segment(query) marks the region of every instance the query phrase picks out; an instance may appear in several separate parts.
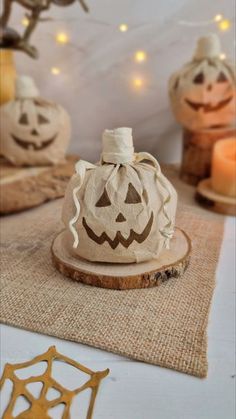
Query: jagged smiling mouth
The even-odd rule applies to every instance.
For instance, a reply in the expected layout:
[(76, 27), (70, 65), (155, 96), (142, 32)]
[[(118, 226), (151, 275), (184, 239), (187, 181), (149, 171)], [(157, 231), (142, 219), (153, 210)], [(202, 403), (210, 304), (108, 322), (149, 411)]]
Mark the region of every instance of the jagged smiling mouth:
[(49, 139), (41, 142), (41, 144), (36, 144), (33, 142), (31, 142), (25, 141), (19, 138), (12, 134), (11, 135), (17, 145), (24, 149), (28, 150), (39, 151), (44, 149), (50, 146), (54, 141), (56, 137), (56, 135)]
[(108, 243), (113, 250), (120, 244), (127, 248), (135, 241), (138, 243), (142, 243), (148, 236), (151, 230), (154, 218), (154, 216), (153, 212), (152, 212), (148, 222), (147, 223), (144, 229), (141, 233), (137, 233), (132, 229), (131, 228), (130, 233), (127, 239), (124, 237), (120, 231), (117, 232), (115, 237), (113, 240), (108, 236), (106, 232), (104, 232), (99, 236), (95, 233), (94, 232), (88, 225), (85, 218), (83, 216), (82, 222), (83, 226), (85, 229), (89, 237), (98, 244), (103, 244), (104, 242), (108, 242)]
[(210, 103), (205, 103), (207, 104), (202, 103), (194, 102), (188, 99), (185, 99), (185, 101), (193, 110), (198, 111), (201, 109), (206, 113), (219, 111), (220, 110), (229, 104), (233, 98), (233, 96), (232, 96), (228, 98), (219, 102), (219, 103), (215, 105), (211, 105)]

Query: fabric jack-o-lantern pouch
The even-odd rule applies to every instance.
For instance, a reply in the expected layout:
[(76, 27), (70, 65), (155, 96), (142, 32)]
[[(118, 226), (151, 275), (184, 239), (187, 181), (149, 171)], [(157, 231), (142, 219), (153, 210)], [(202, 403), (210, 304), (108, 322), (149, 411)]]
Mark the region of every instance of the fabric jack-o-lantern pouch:
[(70, 118), (67, 112), (59, 105), (48, 101), (40, 97), (39, 92), (31, 78), (26, 76), (22, 76), (16, 79), (16, 99), (1, 106), (0, 111), (1, 124), (0, 129), (1, 144), (0, 149), (2, 155), (14, 165), (19, 166), (52, 165), (64, 161), (66, 152), (70, 139), (71, 131)]
[(103, 150), (100, 163), (95, 165), (81, 160), (76, 164), (76, 172), (70, 180), (65, 196), (62, 218), (66, 228), (65, 243), (71, 253), (91, 261), (119, 263), (141, 262), (158, 257), (163, 249), (168, 247), (174, 231), (177, 196), (175, 189), (161, 172), (159, 164), (153, 156), (147, 153), (134, 153), (132, 134), (131, 128), (119, 128), (114, 130), (105, 130), (103, 137)]
[(221, 45), (219, 39), (216, 35), (213, 34), (206, 37), (200, 38), (194, 55), (192, 61), (188, 63), (171, 77), (169, 83), (169, 92), (170, 100), (173, 112), (177, 121), (187, 128), (194, 131), (218, 128), (226, 126), (234, 125), (236, 121), (236, 79), (233, 67), (226, 59), (222, 59)]

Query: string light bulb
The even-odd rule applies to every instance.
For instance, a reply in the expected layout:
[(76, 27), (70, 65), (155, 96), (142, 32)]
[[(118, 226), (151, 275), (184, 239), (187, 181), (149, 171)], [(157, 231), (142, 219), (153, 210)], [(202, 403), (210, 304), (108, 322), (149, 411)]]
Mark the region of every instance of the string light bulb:
[(145, 51), (140, 50), (136, 52), (135, 55), (135, 61), (140, 63), (146, 61), (147, 57), (147, 55)]
[(231, 21), (227, 19), (225, 19), (221, 20), (218, 24), (218, 26), (219, 30), (224, 31), (226, 31), (230, 29), (231, 25)]
[(133, 84), (134, 88), (139, 89), (141, 89), (143, 87), (144, 83), (144, 82), (143, 78), (139, 77), (135, 77), (133, 80)]
[(60, 68), (56, 67), (52, 67), (51, 69), (51, 73), (54, 75), (59, 75), (61, 72)]
[(221, 53), (219, 57), (221, 60), (225, 60), (226, 58), (226, 54), (225, 53)]
[(214, 17), (214, 21), (216, 22), (220, 22), (223, 18), (224, 17), (220, 14), (218, 14)]
[(67, 44), (69, 41), (69, 36), (64, 32), (59, 32), (56, 36), (56, 41), (61, 44)]
[(29, 25), (29, 19), (26, 17), (24, 17), (21, 21), (22, 25), (26, 27)]
[(120, 32), (127, 32), (128, 30), (128, 25), (124, 23), (122, 24), (120, 24), (119, 27)]

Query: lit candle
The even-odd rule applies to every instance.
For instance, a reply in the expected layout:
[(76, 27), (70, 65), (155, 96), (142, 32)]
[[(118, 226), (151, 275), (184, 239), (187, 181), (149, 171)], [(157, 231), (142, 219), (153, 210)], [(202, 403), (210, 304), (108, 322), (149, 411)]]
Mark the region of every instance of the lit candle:
[(212, 173), (211, 175), (212, 187), (215, 192), (223, 195), (232, 197), (236, 197), (236, 138), (230, 138), (223, 140), (217, 141), (215, 145), (213, 150), (212, 165)]

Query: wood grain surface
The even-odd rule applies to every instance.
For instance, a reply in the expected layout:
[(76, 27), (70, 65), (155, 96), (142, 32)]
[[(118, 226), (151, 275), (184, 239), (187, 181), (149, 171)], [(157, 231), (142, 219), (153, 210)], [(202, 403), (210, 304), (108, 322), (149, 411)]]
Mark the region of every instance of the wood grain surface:
[(196, 198), (198, 203), (207, 209), (221, 214), (228, 215), (236, 216), (236, 198), (225, 196), (217, 193), (212, 189), (211, 184), (211, 179), (210, 178), (200, 181), (197, 187)]
[(171, 249), (163, 251), (158, 259), (140, 263), (122, 264), (95, 263), (84, 260), (72, 255), (67, 247), (67, 243), (64, 231), (60, 233), (55, 239), (52, 246), (52, 256), (53, 262), (57, 269), (64, 275), (80, 282), (90, 285), (105, 288), (123, 290), (139, 288), (146, 288), (160, 285), (163, 282), (173, 277), (177, 278), (184, 273), (189, 263), (191, 250), (191, 242), (188, 236), (183, 230), (176, 228), (175, 235), (171, 243)]
[(63, 196), (68, 182), (74, 171), (75, 162), (80, 158), (77, 156), (68, 156), (65, 162), (54, 166), (40, 167), (22, 167), (17, 168), (3, 160), (0, 161), (0, 214), (7, 214), (17, 212), (34, 207), (48, 201), (59, 198)]

